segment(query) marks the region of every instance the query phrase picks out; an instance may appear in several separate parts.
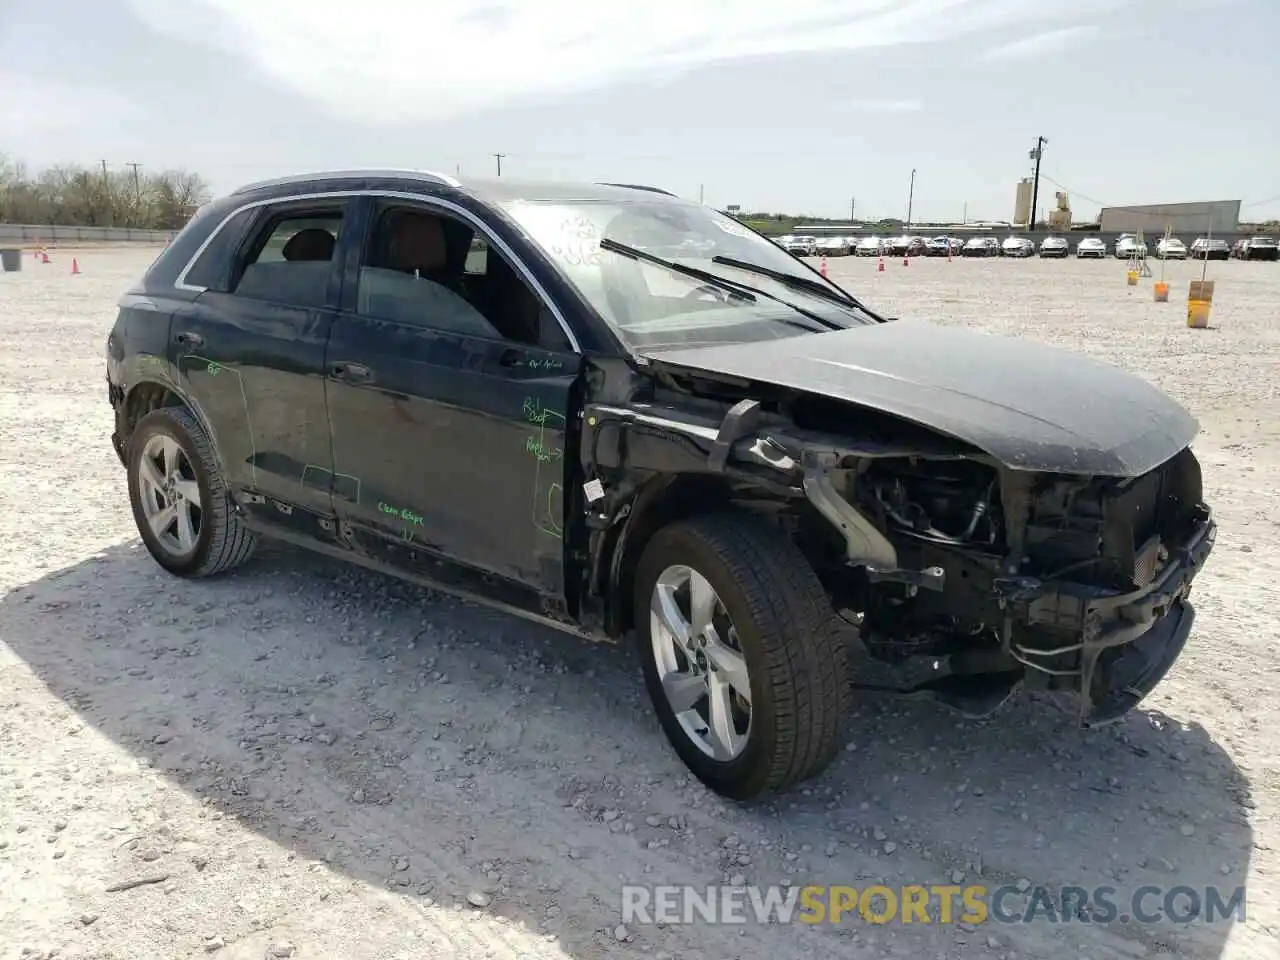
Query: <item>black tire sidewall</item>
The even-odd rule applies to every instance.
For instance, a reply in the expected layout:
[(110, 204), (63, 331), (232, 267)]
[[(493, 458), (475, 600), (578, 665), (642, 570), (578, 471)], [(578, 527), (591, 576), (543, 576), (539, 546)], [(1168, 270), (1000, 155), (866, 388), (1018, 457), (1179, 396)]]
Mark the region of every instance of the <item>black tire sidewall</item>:
[[(659, 531), (645, 549), (636, 571), (635, 586), (636, 636), (646, 687), (662, 728), (678, 755), (696, 776), (713, 789), (731, 797), (749, 797), (761, 792), (768, 777), (776, 738), (776, 713), (771, 692), (766, 685), (767, 667), (755, 617), (736, 580), (715, 551), (689, 527), (677, 526)], [(662, 689), (652, 649), (650, 630), (650, 601), (654, 585), (663, 570), (674, 565), (689, 566), (708, 580), (724, 605), (735, 627), (750, 677), (752, 718), (747, 747), (732, 761), (718, 761), (703, 753), (689, 738), (681, 726)]]
[[(214, 512), (211, 508), (210, 479), (195, 442), (186, 429), (165, 407), (147, 415), (140, 420), (133, 431), (129, 443), (127, 476), (130, 503), (139, 534), (154, 560), (165, 569), (176, 574), (186, 574), (199, 568), (209, 553), (214, 534)], [(179, 444), (195, 475), (201, 498), (201, 526), (194, 551), (185, 558), (176, 558), (158, 542), (142, 510), (138, 474), (138, 463), (147, 442), (156, 435), (166, 435)]]

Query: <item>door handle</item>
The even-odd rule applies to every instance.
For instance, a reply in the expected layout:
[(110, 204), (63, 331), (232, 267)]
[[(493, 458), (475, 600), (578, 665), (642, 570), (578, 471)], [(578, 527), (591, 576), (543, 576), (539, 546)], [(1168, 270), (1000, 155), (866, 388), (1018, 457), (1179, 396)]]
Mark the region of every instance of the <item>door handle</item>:
[(203, 346), (205, 341), (203, 337), (196, 333), (188, 331), (182, 331), (175, 334), (174, 339), (176, 343), (194, 346)]
[(333, 377), (351, 383), (369, 382), (372, 378), (372, 371), (368, 367), (361, 364), (348, 362), (336, 362), (330, 365), (330, 372)]

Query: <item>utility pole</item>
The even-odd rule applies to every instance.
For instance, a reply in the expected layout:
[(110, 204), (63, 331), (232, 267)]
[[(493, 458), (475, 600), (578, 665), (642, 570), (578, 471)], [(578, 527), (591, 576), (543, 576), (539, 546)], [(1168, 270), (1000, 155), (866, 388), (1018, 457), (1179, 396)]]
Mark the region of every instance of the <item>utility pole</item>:
[(102, 170), (102, 202), (107, 222), (102, 225), (110, 227), (114, 225), (113, 207), (108, 174), (107, 159), (100, 159)]
[(856, 198), (851, 197), (850, 208), (850, 222), (853, 222), (855, 217), (854, 212), (856, 205)]
[(910, 232), (912, 221), (913, 198), (914, 192), (914, 183), (917, 171), (914, 167), (911, 172), (907, 215), (906, 232)]
[(501, 153), (494, 153), (492, 154), (495, 158), (497, 167), (497, 176), (500, 177), (502, 169), (502, 159), (508, 155)]
[(1038, 136), (1036, 147), (1029, 152), (1029, 157), (1034, 160), (1033, 184), (1029, 220), (1027, 230), (1034, 230), (1035, 228), (1040, 170), (1043, 148), (1047, 141), (1043, 136)]

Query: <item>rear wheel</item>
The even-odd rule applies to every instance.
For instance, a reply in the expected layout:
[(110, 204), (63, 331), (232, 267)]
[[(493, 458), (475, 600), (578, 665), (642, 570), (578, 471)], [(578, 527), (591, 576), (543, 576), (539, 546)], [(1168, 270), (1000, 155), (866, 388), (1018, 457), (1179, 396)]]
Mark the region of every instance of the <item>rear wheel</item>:
[(129, 494), (138, 531), (151, 556), (166, 570), (183, 577), (200, 577), (220, 573), (238, 566), (251, 556), (255, 543), (253, 534), (243, 525), (227, 493), (209, 438), (193, 415), (183, 408), (167, 407), (150, 412), (137, 423), (131, 436), (127, 461)]
[(634, 586), (639, 648), (647, 689), (668, 740), (691, 771), (713, 790), (736, 800), (783, 789), (822, 771), (838, 751), (850, 693), (845, 638), (824, 591), (804, 556), (789, 539), (752, 516), (724, 513), (705, 516), (664, 528), (654, 535), (640, 558)]

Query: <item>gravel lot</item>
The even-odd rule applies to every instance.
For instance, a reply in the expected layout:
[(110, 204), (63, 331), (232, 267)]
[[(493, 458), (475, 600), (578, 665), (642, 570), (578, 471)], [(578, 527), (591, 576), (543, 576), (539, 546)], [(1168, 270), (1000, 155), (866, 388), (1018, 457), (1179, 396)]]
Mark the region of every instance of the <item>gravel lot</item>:
[[(1048, 341), (1121, 364), (1175, 394), (1202, 419), (1199, 452), (1221, 527), (1217, 548), (1195, 591), (1200, 616), (1191, 645), (1171, 676), (1142, 709), (1115, 727), (1083, 734), (1050, 706), (1020, 700), (989, 722), (964, 722), (934, 704), (861, 694), (845, 754), (824, 777), (770, 805), (727, 806), (685, 775), (650, 713), (633, 653), (570, 638), (286, 548), (270, 548), (232, 577), (190, 584), (163, 574), (140, 547), (127, 506), (124, 474), (112, 452), (102, 355), (116, 300), (157, 251), (98, 249), (77, 253), (83, 276), (72, 276), (67, 252), (0, 277), (0, 858), (0, 957), (540, 958), (668, 957), (692, 960), (827, 958), (1280, 957), (1280, 672), (1274, 656), (1280, 625), (1276, 570), (1280, 265), (1215, 263), (1214, 329), (1187, 330), (1183, 300), (1200, 264), (1169, 264), (1173, 303), (1152, 303), (1150, 280), (1128, 289), (1120, 262), (892, 261), (878, 274), (875, 259), (831, 261), (832, 275), (886, 311)], [(1142, 885), (1248, 887), (1247, 920), (1210, 926), (1035, 924), (778, 926), (618, 926), (622, 883), (755, 884), (1111, 884), (1123, 895)]]

